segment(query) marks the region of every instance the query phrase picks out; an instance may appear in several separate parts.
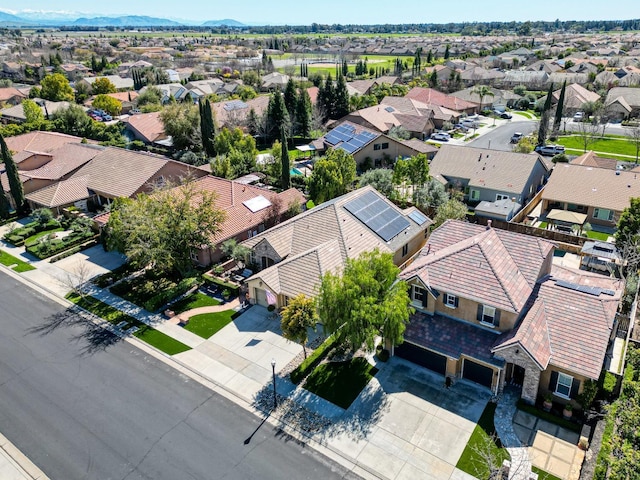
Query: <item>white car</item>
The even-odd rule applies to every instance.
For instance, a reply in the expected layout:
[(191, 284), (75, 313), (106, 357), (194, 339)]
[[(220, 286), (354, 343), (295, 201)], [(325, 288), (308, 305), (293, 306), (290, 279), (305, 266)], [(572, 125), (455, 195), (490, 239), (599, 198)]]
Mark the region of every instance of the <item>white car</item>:
[(451, 137), (448, 133), (444, 132), (437, 132), (432, 134), (430, 138), (434, 140), (445, 142), (449, 141)]
[(574, 114), (573, 119), (574, 122), (582, 122), (584, 119), (584, 112), (579, 111)]

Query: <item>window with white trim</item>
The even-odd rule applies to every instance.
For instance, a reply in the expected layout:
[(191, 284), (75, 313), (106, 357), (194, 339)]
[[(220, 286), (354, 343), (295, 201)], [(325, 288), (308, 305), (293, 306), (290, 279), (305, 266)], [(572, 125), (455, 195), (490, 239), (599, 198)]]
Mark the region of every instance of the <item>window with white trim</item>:
[(496, 201), (505, 200), (505, 199), (509, 199), (509, 196), (504, 194), (497, 194), (496, 197)]
[(495, 319), (496, 311), (495, 307), (487, 306), (488, 305), (483, 305), (482, 318), (482, 322), (487, 324), (494, 325)]
[(469, 196), (470, 194), (470, 200), (476, 201), (474, 200), (480, 200), (480, 190), (470, 189)]
[(416, 304), (423, 305), (426, 299), (426, 295), (427, 293), (425, 289), (421, 287), (414, 285), (412, 287), (412, 302)]
[(599, 208), (595, 208), (594, 210), (593, 217), (600, 220), (613, 221), (614, 216), (614, 212), (611, 210)]
[(444, 305), (450, 308), (456, 308), (457, 306), (457, 297), (454, 295), (445, 292), (444, 297)]
[(570, 396), (572, 386), (573, 382), (573, 377), (564, 373), (558, 372), (558, 379), (555, 390), (555, 393), (561, 396), (569, 398)]

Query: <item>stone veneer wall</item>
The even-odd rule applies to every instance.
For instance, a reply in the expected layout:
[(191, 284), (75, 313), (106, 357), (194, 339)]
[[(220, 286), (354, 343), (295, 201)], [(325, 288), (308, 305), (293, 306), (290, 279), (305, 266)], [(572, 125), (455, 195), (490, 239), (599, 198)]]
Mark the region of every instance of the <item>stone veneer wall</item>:
[[(525, 375), (522, 388), (521, 398), (525, 401), (531, 404), (535, 404), (538, 392), (541, 372), (540, 367), (532, 360), (530, 356), (521, 349), (514, 346), (496, 353), (496, 357), (503, 358), (506, 362), (515, 364), (525, 369)], [(505, 376), (501, 377), (500, 392), (504, 388)]]

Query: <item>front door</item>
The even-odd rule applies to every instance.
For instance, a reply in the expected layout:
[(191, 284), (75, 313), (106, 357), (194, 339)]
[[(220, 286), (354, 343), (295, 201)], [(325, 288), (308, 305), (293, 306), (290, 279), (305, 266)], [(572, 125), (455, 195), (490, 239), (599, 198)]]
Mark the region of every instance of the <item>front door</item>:
[(512, 364), (508, 364), (506, 369), (507, 375), (506, 379), (508, 384), (511, 385), (520, 387), (523, 385), (525, 374), (525, 369), (518, 365)]

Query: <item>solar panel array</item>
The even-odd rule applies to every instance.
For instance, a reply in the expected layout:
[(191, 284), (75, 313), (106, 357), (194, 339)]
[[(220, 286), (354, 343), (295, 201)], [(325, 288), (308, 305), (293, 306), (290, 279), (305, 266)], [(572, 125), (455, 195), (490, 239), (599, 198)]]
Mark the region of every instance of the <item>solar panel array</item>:
[(410, 226), (409, 221), (401, 215), (387, 203), (373, 192), (369, 191), (345, 204), (344, 208), (352, 214), (386, 242), (392, 239)]
[(562, 280), (557, 280), (555, 285), (562, 287), (570, 289), (576, 291), (596, 296), (598, 296), (602, 293), (610, 294), (608, 292), (604, 292), (602, 288), (596, 287), (592, 287), (573, 283)]
[(356, 129), (351, 125), (343, 124), (328, 132), (324, 137), (326, 142), (335, 147), (337, 146), (342, 149), (351, 154), (358, 150), (379, 136), (366, 130), (356, 135)]
[(414, 211), (408, 215), (411, 219), (419, 225), (423, 224), (427, 221), (427, 217), (419, 211), (415, 210), (417, 211)]
[(248, 108), (247, 104), (241, 100), (232, 100), (226, 103), (225, 103), (223, 108), (227, 111), (231, 111), (236, 110)]

